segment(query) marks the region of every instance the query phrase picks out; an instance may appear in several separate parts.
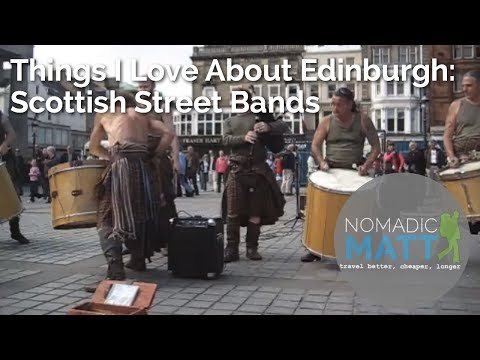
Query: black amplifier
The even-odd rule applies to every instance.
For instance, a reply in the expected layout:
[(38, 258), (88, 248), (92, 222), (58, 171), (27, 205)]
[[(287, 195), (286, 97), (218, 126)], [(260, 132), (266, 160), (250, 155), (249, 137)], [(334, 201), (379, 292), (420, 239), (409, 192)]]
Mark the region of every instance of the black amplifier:
[(168, 246), (168, 269), (174, 276), (190, 278), (206, 278), (217, 277), (224, 271), (224, 224), (222, 218), (209, 218), (198, 216), (193, 217), (188, 217), (172, 219), (170, 224), (171, 228), (171, 234)]

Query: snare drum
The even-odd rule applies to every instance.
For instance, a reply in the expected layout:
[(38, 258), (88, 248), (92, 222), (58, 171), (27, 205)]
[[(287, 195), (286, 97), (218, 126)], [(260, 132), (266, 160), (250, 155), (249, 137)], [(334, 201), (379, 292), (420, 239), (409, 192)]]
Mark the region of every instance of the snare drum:
[(78, 163), (72, 166), (68, 163), (61, 164), (51, 168), (49, 171), (49, 181), (52, 201), (51, 205), (52, 223), (53, 228), (57, 230), (88, 228), (96, 227), (97, 221), (97, 204), (95, 188), (96, 184), (100, 181), (107, 166), (108, 162), (103, 160), (86, 160)]
[(335, 245), (334, 236), (337, 219), (344, 205), (353, 193), (373, 179), (367, 176), (365, 177), (358, 175), (358, 171), (342, 169), (330, 169), (328, 172), (318, 171), (312, 174), (309, 178), (309, 182), (307, 190), (306, 211), (306, 218), (304, 229), (303, 244), (310, 252), (318, 256), (328, 258), (335, 258)]
[(0, 212), (0, 223), (6, 222), (15, 217), (20, 215), (24, 209), (21, 202), (14, 185), (7, 170), (6, 163), (0, 161), (0, 187), (1, 191)]
[(477, 161), (464, 164), (459, 167), (445, 170), (439, 173), (440, 180), (444, 187), (447, 188), (462, 208), (465, 215), (470, 223), (472, 223), (480, 221), (480, 161)]

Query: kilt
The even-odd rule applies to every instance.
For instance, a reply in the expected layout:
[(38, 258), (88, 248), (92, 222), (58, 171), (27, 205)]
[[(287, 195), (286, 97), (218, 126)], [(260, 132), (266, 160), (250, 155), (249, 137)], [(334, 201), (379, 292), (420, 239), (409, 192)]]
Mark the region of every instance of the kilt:
[(458, 139), (454, 139), (453, 146), (454, 144), (454, 151), (457, 156), (464, 155), (469, 155), (471, 151), (475, 151), (480, 152), (480, 136), (476, 135), (478, 136), (473, 136), (467, 139), (467, 138)]
[(236, 163), (232, 161), (227, 171), (228, 176), (222, 201), (222, 216), (225, 222), (229, 216), (237, 216), (242, 227), (248, 226), (249, 217), (259, 217), (261, 220), (261, 225), (273, 225), (284, 215), (285, 199), (276, 180), (273, 172), (266, 163), (255, 165), (251, 167), (244, 164)]
[(153, 169), (148, 159), (146, 148), (136, 151), (135, 147), (126, 152), (123, 146), (113, 150), (112, 160), (105, 171), (101, 180), (97, 187), (98, 206), (97, 217), (97, 228), (106, 231), (106, 237), (111, 237), (124, 243), (126, 247), (130, 250), (131, 254), (139, 257), (150, 258), (154, 252), (154, 242), (157, 235), (157, 226), (158, 209), (152, 200), (153, 184)]

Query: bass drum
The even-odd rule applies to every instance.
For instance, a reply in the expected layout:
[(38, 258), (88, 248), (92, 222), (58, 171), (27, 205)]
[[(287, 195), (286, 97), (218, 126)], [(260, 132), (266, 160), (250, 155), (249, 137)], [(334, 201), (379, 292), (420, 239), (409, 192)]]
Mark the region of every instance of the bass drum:
[(24, 210), (23, 206), (8, 172), (5, 162), (0, 162), (0, 182), (1, 196), (2, 198), (0, 202), (0, 224), (10, 220), (15, 217), (20, 215)]
[(449, 190), (452, 195), (460, 205), (466, 217), (471, 224), (480, 222), (480, 161), (463, 164), (458, 168), (447, 169), (439, 173), (439, 177), (442, 184), (445, 188)]
[(303, 244), (310, 252), (320, 257), (336, 259), (334, 235), (337, 219), (345, 204), (353, 193), (372, 180), (372, 178), (360, 176), (357, 171), (342, 169), (330, 169), (328, 172), (320, 171), (315, 172), (310, 176), (307, 190), (306, 211), (306, 219), (304, 229)]
[(73, 164), (67, 163), (61, 164), (51, 168), (49, 172), (49, 179), (52, 203), (51, 205), (52, 221), (52, 225), (54, 229), (59, 230), (86, 228), (91, 228), (96, 227), (97, 221), (97, 204), (95, 186), (100, 181), (107, 166), (108, 162), (103, 160), (87, 160)]

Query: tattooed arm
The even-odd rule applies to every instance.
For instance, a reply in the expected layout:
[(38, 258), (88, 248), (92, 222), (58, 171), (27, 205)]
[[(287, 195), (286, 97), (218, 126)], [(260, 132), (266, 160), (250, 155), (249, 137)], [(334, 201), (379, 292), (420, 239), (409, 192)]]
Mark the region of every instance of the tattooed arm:
[(450, 166), (454, 167), (458, 166), (459, 161), (455, 154), (453, 142), (453, 137), (455, 132), (456, 124), (457, 118), (456, 120), (457, 115), (460, 105), (460, 101), (456, 100), (450, 105), (447, 116), (445, 126), (444, 135), (443, 139), (446, 153), (449, 160)]

